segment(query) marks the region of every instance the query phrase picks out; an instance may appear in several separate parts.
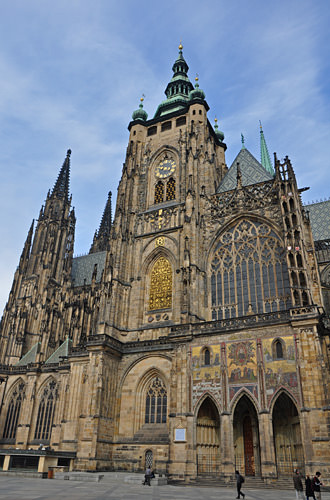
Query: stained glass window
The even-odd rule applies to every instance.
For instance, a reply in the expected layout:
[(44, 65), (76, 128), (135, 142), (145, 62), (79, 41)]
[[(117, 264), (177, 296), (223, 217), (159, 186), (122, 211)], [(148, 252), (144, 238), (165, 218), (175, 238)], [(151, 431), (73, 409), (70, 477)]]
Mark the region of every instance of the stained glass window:
[(54, 416), (55, 406), (57, 396), (56, 381), (51, 381), (44, 389), (42, 393), (39, 406), (34, 438), (39, 440), (48, 441), (50, 438), (53, 421)]
[(147, 390), (146, 396), (145, 413), (145, 423), (166, 423), (167, 409), (167, 393), (166, 388), (162, 380), (157, 376), (152, 379), (152, 380)]
[(6, 418), (3, 435), (3, 438), (8, 439), (15, 439), (21, 409), (22, 401), (24, 397), (24, 386), (22, 382), (14, 391), (9, 403)]
[(171, 308), (172, 304), (172, 269), (170, 263), (165, 257), (161, 256), (157, 260), (154, 265), (151, 272), (150, 283), (149, 306), (149, 310), (154, 310), (167, 308)]
[(211, 295), (212, 319), (221, 319), (237, 317), (249, 314), (257, 314), (281, 310), (291, 307), (289, 280), (285, 252), (281, 240), (269, 226), (259, 221), (243, 220), (220, 236), (211, 263)]

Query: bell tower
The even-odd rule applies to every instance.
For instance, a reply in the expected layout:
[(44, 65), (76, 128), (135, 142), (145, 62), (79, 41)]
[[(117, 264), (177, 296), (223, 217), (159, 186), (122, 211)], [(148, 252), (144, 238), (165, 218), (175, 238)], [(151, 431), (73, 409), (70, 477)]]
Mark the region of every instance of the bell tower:
[(131, 338), (148, 338), (155, 327), (161, 336), (164, 330), (172, 324), (205, 319), (204, 306), (198, 298), (203, 283), (205, 270), (201, 261), (201, 238), (200, 229), (203, 224), (203, 209), (205, 197), (214, 194), (217, 186), (226, 172), (224, 136), (216, 123), (214, 129), (206, 116), (209, 108), (197, 76), (194, 87), (188, 77), (188, 65), (183, 56), (183, 48), (180, 43), (178, 56), (172, 67), (173, 75), (165, 90), (166, 99), (159, 105), (153, 118), (149, 119), (141, 101), (138, 109), (134, 111), (128, 128), (130, 133), (125, 162), (118, 190), (117, 202), (111, 235), (111, 252), (115, 256), (113, 264), (113, 304), (101, 320), (101, 331), (122, 337), (127, 329)]

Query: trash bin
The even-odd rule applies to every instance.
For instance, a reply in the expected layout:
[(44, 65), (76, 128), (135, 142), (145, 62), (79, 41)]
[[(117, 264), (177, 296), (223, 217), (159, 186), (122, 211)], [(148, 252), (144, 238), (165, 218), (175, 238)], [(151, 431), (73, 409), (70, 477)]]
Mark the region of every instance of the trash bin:
[(48, 476), (47, 474), (48, 479), (53, 479), (54, 473), (53, 469), (51, 468), (49, 468), (48, 471)]

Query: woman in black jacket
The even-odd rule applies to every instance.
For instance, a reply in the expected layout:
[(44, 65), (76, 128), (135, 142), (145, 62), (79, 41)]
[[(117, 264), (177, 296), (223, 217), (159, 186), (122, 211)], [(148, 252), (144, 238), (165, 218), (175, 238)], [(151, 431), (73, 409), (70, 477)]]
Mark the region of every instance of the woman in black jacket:
[(306, 496), (306, 500), (309, 500), (310, 497), (316, 500), (315, 497), (314, 492), (312, 486), (312, 480), (311, 480), (309, 475), (306, 475), (305, 485), (306, 489), (305, 488)]

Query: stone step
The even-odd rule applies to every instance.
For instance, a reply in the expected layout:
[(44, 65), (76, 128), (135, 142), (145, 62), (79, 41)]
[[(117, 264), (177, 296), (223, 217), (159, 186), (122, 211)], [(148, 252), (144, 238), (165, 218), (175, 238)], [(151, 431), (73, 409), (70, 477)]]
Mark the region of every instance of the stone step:
[[(145, 478), (144, 473), (139, 473), (117, 472), (104, 472), (103, 479), (102, 477), (102, 482), (117, 480), (121, 482), (135, 484), (142, 484)], [(167, 476), (160, 476), (156, 473), (154, 478), (150, 481), (153, 486), (158, 486), (167, 484)]]
[(54, 475), (54, 479), (63, 480), (77, 481), (88, 482), (98, 482), (103, 478), (103, 474), (96, 473), (90, 472), (56, 472), (55, 470)]
[[(245, 477), (245, 481), (242, 486), (242, 489), (270, 489), (289, 490), (293, 488), (293, 482), (291, 478), (280, 478), (266, 481), (260, 477)], [(236, 488), (236, 484), (235, 480), (226, 481), (222, 478), (209, 477), (205, 476), (203, 477), (199, 477), (194, 481), (196, 485), (203, 486), (226, 487), (232, 488)]]

